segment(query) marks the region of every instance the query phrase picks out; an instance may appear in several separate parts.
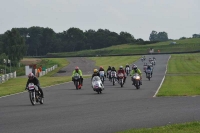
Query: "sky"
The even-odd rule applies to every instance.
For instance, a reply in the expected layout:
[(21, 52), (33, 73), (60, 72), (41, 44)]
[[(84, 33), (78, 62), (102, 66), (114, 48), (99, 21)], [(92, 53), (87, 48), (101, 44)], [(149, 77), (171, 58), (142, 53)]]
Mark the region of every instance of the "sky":
[(57, 33), (65, 31), (72, 27), (78, 28), (84, 31), (91, 29), (95, 30), (102, 29), (107, 29), (118, 34), (122, 31), (127, 32), (133, 35), (136, 39), (141, 38), (145, 40), (149, 40), (149, 36), (153, 29), (154, 31), (160, 32), (164, 31), (168, 33), (168, 38), (173, 39), (178, 39), (181, 37), (192, 37), (193, 34), (200, 34), (200, 0), (0, 0), (0, 34), (2, 34), (8, 30), (10, 30), (13, 28), (21, 28), (23, 27), (28, 28), (33, 26), (48, 27), (52, 29)]

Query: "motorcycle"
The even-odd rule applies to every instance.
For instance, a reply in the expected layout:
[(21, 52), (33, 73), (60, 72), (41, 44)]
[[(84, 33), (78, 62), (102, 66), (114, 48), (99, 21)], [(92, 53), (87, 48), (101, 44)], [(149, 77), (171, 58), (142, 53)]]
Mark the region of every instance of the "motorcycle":
[(111, 83), (112, 81), (111, 74), (111, 70), (109, 70), (107, 71), (108, 75), (108, 78)]
[(45, 103), (44, 102), (44, 98), (41, 97), (41, 93), (39, 91), (38, 87), (32, 83), (29, 83), (28, 85), (28, 89), (27, 87), (29, 93), (29, 97), (32, 105), (34, 105), (39, 102), (41, 104)]
[(144, 60), (144, 58), (141, 58), (142, 63)]
[(140, 75), (137, 73), (135, 73), (132, 78), (133, 80), (133, 84), (136, 88), (137, 89), (141, 88), (140, 87)]
[(117, 78), (116, 80), (117, 76), (116, 78), (116, 72), (115, 71), (111, 71), (111, 76), (113, 85), (115, 85)]
[(79, 88), (80, 82), (80, 75), (77, 73), (76, 72), (73, 78), (74, 80), (74, 84), (77, 90), (82, 88), (80, 86)]
[(128, 67), (124, 68), (127, 70), (125, 70), (127, 75), (128, 76), (130, 72), (130, 68)]
[(104, 82), (104, 78), (105, 74), (104, 76), (104, 71), (99, 71), (101, 81), (102, 81), (103, 84)]
[(151, 70), (147, 69), (149, 70), (146, 70), (146, 76), (149, 80), (150, 82), (151, 74)]
[(92, 79), (92, 86), (93, 90), (97, 92), (98, 94), (103, 93), (101, 92), (105, 89), (104, 88), (103, 84), (99, 76), (94, 76)]
[(124, 81), (124, 74), (123, 73), (119, 73), (118, 76), (119, 78), (118, 83), (119, 83), (121, 87), (123, 87)]
[(144, 73), (145, 72), (147, 68), (147, 65), (144, 65), (143, 68)]

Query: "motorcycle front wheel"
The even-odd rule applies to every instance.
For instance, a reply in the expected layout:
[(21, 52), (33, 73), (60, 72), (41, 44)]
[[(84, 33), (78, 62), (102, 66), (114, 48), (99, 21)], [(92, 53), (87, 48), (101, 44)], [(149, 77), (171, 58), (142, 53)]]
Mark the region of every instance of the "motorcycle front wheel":
[(35, 105), (36, 103), (36, 99), (33, 92), (31, 90), (29, 93), (29, 97), (32, 105)]

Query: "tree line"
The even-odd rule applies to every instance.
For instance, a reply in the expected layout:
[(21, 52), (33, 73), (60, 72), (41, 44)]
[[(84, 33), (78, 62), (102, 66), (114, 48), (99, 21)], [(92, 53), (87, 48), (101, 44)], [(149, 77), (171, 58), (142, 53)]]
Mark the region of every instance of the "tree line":
[(161, 41), (165, 41), (169, 38), (166, 32), (161, 32), (157, 33), (156, 31), (152, 31), (149, 37), (150, 41), (145, 41), (141, 38), (135, 39), (134, 36), (127, 32), (122, 31), (119, 34), (115, 32), (104, 29), (93, 30), (91, 29), (84, 31), (78, 28), (73, 27), (69, 29), (59, 33), (55, 33), (53, 29), (33, 26), (29, 28), (14, 28), (5, 32), (5, 33), (0, 35), (0, 58), (1, 62), (3, 57), (11, 60), (15, 64), (25, 56), (42, 56), (48, 53), (69, 52), (73, 52), (82, 50), (95, 49), (103, 48), (115, 45), (124, 44), (139, 44), (143, 45), (145, 44), (149, 44)]

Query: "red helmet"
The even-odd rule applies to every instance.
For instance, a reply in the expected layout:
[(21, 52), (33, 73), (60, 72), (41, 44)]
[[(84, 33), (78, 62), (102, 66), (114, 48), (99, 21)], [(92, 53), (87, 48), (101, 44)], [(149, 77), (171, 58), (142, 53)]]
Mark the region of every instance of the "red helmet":
[(34, 74), (33, 73), (29, 73), (28, 78), (30, 79), (31, 77), (31, 80), (34, 76)]
[(79, 67), (77, 66), (76, 65), (75, 70), (79, 70)]
[(100, 66), (100, 70), (101, 69), (104, 67)]

